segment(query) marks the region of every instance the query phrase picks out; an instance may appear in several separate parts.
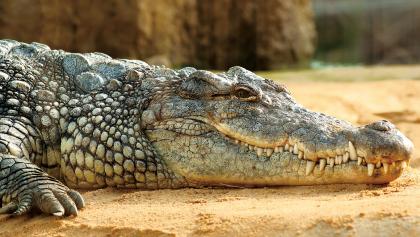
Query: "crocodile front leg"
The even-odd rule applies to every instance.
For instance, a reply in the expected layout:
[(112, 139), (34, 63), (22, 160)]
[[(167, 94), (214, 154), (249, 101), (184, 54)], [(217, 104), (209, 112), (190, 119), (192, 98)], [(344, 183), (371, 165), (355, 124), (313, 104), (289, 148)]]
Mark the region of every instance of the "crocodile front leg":
[(42, 212), (59, 216), (66, 215), (77, 215), (77, 211), (84, 206), (84, 201), (79, 193), (68, 188), (58, 180), (48, 174), (29, 160), (34, 158), (35, 149), (41, 149), (34, 144), (37, 139), (37, 135), (27, 120), (6, 116), (0, 117), (0, 193), (1, 203), (0, 214), (9, 213), (16, 215), (24, 214), (34, 208), (39, 208)]

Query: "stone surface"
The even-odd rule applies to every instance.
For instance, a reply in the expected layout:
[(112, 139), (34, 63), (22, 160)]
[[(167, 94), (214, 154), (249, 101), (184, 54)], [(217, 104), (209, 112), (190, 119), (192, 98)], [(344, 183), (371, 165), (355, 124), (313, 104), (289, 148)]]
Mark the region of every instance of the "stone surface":
[(136, 0), (120, 1), (116, 0), (104, 1), (97, 0), (87, 1), (72, 1), (58, 0), (54, 1), (38, 0), (5, 0), (0, 2), (0, 38), (10, 38), (27, 42), (37, 41), (47, 44), (53, 48), (58, 48), (70, 51), (84, 52), (101, 51), (114, 57), (148, 59), (150, 63), (165, 64), (169, 66), (193, 65), (205, 68), (225, 69), (235, 65), (241, 65), (250, 69), (270, 69), (283, 67), (287, 65), (302, 65), (312, 56), (313, 48), (314, 30), (309, 0), (268, 0), (264, 1), (248, 0)]
[(261, 1), (247, 0), (237, 1), (227, 0), (213, 1), (202, 1), (197, 5), (198, 11), (198, 22), (200, 26), (197, 30), (197, 45), (199, 61), (208, 64), (199, 66), (209, 66), (215, 68), (224, 68), (228, 66), (241, 65), (249, 69), (271, 69), (284, 67), (286, 65), (303, 63), (311, 57), (313, 50), (313, 42), (315, 35), (309, 1), (305, 0), (289, 1), (273, 0)]

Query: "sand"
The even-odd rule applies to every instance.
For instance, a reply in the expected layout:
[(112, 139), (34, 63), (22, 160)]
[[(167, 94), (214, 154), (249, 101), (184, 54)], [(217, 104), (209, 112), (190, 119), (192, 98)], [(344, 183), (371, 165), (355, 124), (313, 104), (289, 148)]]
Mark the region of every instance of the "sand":
[[(15, 218), (0, 216), (0, 236), (332, 236), (420, 236), (420, 153), (417, 148), (409, 168), (402, 177), (387, 185), (337, 185), (286, 187), (254, 189), (191, 189), (150, 191), (106, 189), (90, 191), (82, 191), (87, 204), (77, 217), (59, 218), (45, 215), (33, 214)], [(358, 124), (363, 124), (384, 118), (393, 122), (414, 142), (416, 147), (420, 147), (420, 80), (395, 80), (339, 82), (305, 81), (286, 80), (289, 88), (300, 103), (313, 110), (321, 111)]]

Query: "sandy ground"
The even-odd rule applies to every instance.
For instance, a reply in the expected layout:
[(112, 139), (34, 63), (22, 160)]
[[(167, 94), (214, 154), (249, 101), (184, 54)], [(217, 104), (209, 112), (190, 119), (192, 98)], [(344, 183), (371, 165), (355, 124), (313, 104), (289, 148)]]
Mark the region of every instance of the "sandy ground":
[[(106, 189), (82, 192), (88, 205), (74, 218), (59, 218), (43, 215), (28, 215), (18, 218), (0, 217), (0, 236), (332, 236), (420, 236), (420, 153), (417, 148), (409, 168), (401, 178), (387, 185), (337, 185), (290, 187), (255, 189), (191, 189), (148, 191)], [(358, 124), (362, 124), (385, 118), (393, 122), (414, 142), (416, 147), (420, 147), (420, 80), (400, 80), (323, 82), (319, 81), (291, 80), (285, 79), (287, 85), (299, 102), (313, 110), (321, 111)], [(412, 72), (420, 67), (415, 67), (400, 73), (390, 69), (375, 69), (387, 76), (395, 74), (400, 78), (410, 79), (419, 75)], [(356, 70), (355, 76), (368, 77), (373, 72), (365, 69)], [(347, 70), (332, 72), (338, 78), (342, 72), (343, 77), (349, 77)], [(288, 73), (291, 78), (303, 75)]]

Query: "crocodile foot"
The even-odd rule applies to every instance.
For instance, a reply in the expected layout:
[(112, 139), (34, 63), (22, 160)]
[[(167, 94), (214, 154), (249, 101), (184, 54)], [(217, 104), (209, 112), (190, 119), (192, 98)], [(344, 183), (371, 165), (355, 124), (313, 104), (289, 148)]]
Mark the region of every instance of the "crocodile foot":
[(43, 179), (34, 181), (25, 185), (26, 186), (20, 193), (19, 190), (15, 191), (16, 196), (12, 193), (11, 197), (15, 196), (8, 204), (0, 208), (0, 214), (11, 214), (15, 216), (24, 214), (34, 208), (37, 208), (45, 213), (57, 216), (72, 215), (76, 216), (78, 214), (78, 210), (84, 207), (84, 201), (81, 195), (76, 191), (68, 188), (57, 180), (54, 180), (50, 177), (46, 176), (47, 180)]

